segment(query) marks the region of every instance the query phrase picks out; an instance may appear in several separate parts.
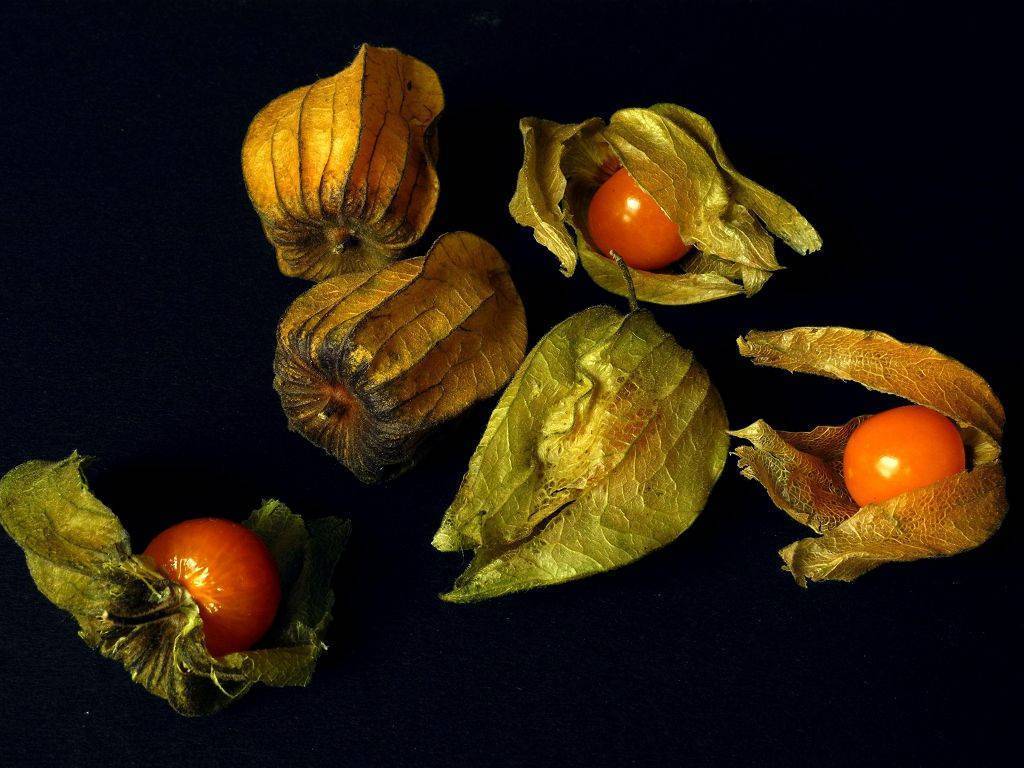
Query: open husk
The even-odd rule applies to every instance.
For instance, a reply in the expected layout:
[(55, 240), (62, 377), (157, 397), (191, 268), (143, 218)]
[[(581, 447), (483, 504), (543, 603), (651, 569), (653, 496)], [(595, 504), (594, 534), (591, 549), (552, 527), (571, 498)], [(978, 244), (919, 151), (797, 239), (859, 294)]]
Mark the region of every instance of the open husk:
[[(348, 539), (350, 524), (332, 516), (307, 521), (276, 500), (267, 500), (243, 523), (264, 541), (273, 556), (281, 578), (282, 598), (274, 624), (255, 648), (214, 658), (207, 649), (199, 607), (186, 589), (157, 570), (149, 557), (133, 554), (127, 532), (112, 511), (90, 492), (82, 471), (86, 460), (76, 452), (61, 461), (28, 461), (0, 477), (0, 524), (23, 551), (31, 577), (42, 594), (52, 603), (73, 616), (80, 638), (102, 655), (122, 664), (133, 680), (186, 716), (209, 715), (236, 701), (258, 683), (276, 687), (308, 685), (322, 652), (335, 598), (331, 585), (335, 565)], [(41, 642), (40, 653), (50, 651)]]
[(283, 274), (319, 280), (336, 273), (376, 269), (392, 261), (423, 235), (433, 215), (440, 187), (435, 169), (436, 149), (435, 120), (445, 106), (438, 75), (424, 63), (397, 50), (363, 44), (351, 65), (337, 74), (277, 97), (259, 112), (250, 125), (242, 149), (243, 172), (249, 195), (262, 223), (265, 234), (276, 250), (278, 264)]
[(752, 295), (760, 289), (773, 271), (783, 268), (775, 257), (773, 234), (797, 252), (807, 254), (822, 247), (818, 233), (791, 204), (738, 172), (728, 160), (708, 120), (678, 105), (657, 104), (648, 109), (634, 108), (617, 111), (607, 125), (597, 117), (577, 124), (560, 124), (532, 116), (520, 121), (524, 144), (524, 159), (509, 210), (516, 222), (533, 229), (535, 239), (558, 257), (563, 273), (571, 276), (579, 260), (598, 285), (623, 297), (629, 294), (620, 269), (596, 250), (587, 233), (587, 207), (597, 188), (622, 166), (678, 226), (681, 238), (695, 247), (686, 258), (662, 271), (632, 270), (638, 299), (659, 304), (692, 304), (740, 294)]
[(496, 392), (512, 376), (525, 354), (526, 331), (524, 310), (503, 258), (489, 243), (471, 234), (460, 232), (440, 236), (426, 256), (399, 261), (381, 270), (341, 274), (315, 285), (293, 302), (279, 324), (274, 383), (291, 428), (334, 455), (365, 483), (376, 482), (409, 467), (423, 438), (432, 428)]
[(804, 433), (777, 431), (762, 420), (731, 434), (750, 442), (736, 449), (742, 475), (762, 483), (776, 505), (821, 536), (801, 539), (779, 552), (798, 584), (805, 585), (807, 580), (852, 580), (883, 563), (951, 555), (979, 546), (996, 532), (1008, 508), (1003, 468), (998, 456), (1005, 418), (1003, 407), (985, 380), (963, 364), (929, 347), (901, 342), (881, 332), (830, 327), (804, 327), (775, 332), (753, 331), (737, 340), (740, 352), (757, 364), (855, 382), (939, 411), (958, 423), (969, 457), (966, 471), (878, 504), (858, 508), (846, 490), (842, 470), (842, 457), (847, 440), (865, 415), (836, 427), (819, 427)]

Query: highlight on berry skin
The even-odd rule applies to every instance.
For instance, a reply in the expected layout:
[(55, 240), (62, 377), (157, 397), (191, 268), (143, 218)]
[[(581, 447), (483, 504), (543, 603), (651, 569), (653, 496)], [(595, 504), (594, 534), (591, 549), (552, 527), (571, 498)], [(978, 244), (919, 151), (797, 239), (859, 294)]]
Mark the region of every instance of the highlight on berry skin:
[(264, 635), (273, 623), (281, 597), (281, 588), (277, 566), (266, 544), (248, 528), (228, 520), (216, 518), (201, 518), (181, 522), (167, 529), (155, 537), (144, 552), (164, 575), (185, 587), (199, 607), (207, 649), (212, 656), (219, 657), (253, 647)]
[(600, 186), (589, 204), (587, 217), (589, 233), (595, 244), (604, 255), (610, 257), (613, 251), (618, 253), (629, 267), (653, 271), (665, 268), (681, 259), (691, 248), (680, 236), (678, 227), (659, 206), (655, 200), (638, 185), (625, 168), (620, 168)]
[(860, 506), (883, 502), (912, 490), (925, 487), (964, 471), (966, 465), (965, 448), (959, 431), (952, 421), (936, 411), (920, 405), (907, 405), (881, 412), (868, 418), (854, 430), (844, 449), (843, 468), (846, 487), (854, 501)]

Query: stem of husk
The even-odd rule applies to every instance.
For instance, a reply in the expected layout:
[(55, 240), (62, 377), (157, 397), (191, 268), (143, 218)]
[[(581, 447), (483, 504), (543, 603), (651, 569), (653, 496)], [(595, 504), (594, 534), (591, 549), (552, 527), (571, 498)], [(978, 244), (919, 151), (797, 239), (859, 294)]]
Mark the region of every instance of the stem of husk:
[(630, 312), (635, 312), (638, 308), (638, 303), (634, 283), (629, 268), (619, 254), (614, 250), (610, 250), (610, 255), (613, 260), (618, 266), (622, 272), (627, 287)]

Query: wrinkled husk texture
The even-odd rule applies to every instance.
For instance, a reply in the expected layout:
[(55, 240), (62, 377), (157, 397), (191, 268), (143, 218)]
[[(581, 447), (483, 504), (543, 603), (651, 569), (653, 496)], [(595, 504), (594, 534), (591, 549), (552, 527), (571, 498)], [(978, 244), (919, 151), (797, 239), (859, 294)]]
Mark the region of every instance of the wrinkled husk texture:
[(681, 238), (695, 248), (681, 261), (662, 271), (632, 270), (637, 298), (646, 302), (677, 305), (703, 302), (740, 294), (756, 294), (773, 272), (782, 268), (775, 255), (773, 235), (802, 255), (820, 249), (822, 240), (805, 218), (789, 203), (737, 171), (727, 157), (713, 128), (705, 118), (676, 104), (657, 104), (648, 109), (634, 108), (617, 111), (606, 124), (596, 117), (577, 124), (561, 124), (531, 116), (520, 121), (525, 155), (509, 210), (516, 222), (533, 229), (535, 239), (558, 257), (563, 273), (571, 276), (579, 260), (594, 280), (605, 289), (626, 297), (629, 292), (618, 266), (597, 251), (587, 232), (587, 208), (597, 188), (622, 166), (678, 226)]
[(802, 586), (809, 580), (851, 580), (884, 563), (951, 555), (979, 546), (995, 533), (1007, 512), (1006, 482), (999, 454), (1005, 417), (1003, 407), (985, 380), (964, 365), (930, 347), (905, 343), (880, 332), (830, 327), (806, 327), (774, 332), (753, 331), (738, 340), (740, 352), (757, 364), (856, 382), (876, 391), (896, 395), (943, 413), (959, 426), (969, 456), (966, 470), (936, 483), (859, 509), (845, 488), (842, 469), (843, 451), (851, 433), (867, 416), (859, 416), (840, 426), (816, 428), (808, 432), (780, 432), (761, 420), (731, 434), (750, 443), (736, 449), (742, 474), (761, 483), (779, 508), (820, 535), (799, 540), (780, 551), (785, 567)]

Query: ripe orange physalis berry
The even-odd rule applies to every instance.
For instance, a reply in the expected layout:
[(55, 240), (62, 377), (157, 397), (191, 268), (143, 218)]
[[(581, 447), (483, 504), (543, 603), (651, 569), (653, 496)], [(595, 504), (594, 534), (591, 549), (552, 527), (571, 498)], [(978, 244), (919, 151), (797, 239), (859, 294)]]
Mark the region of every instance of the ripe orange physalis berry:
[(691, 247), (681, 239), (677, 226), (650, 195), (638, 186), (625, 168), (620, 168), (600, 186), (590, 202), (588, 212), (588, 229), (592, 241), (604, 255), (609, 256), (614, 250), (629, 267), (645, 270), (659, 270), (680, 259)]
[(966, 465), (964, 444), (957, 428), (949, 418), (925, 406), (909, 405), (891, 409), (870, 417), (857, 427), (846, 444), (843, 460), (844, 477), (849, 494), (859, 506), (882, 502), (906, 492), (932, 484), (964, 470)]
[(170, 579), (185, 587), (200, 608), (207, 650), (216, 657), (250, 648), (266, 633), (275, 618), (281, 594), (278, 570), (272, 555), (260, 537), (242, 525), (219, 518), (201, 518), (182, 522), (162, 532), (149, 545), (143, 553), (154, 560), (159, 570)]

